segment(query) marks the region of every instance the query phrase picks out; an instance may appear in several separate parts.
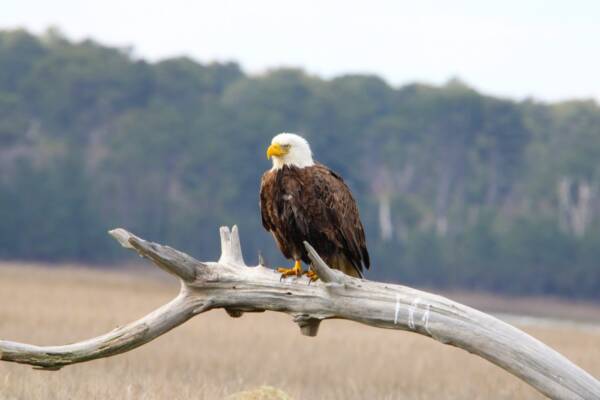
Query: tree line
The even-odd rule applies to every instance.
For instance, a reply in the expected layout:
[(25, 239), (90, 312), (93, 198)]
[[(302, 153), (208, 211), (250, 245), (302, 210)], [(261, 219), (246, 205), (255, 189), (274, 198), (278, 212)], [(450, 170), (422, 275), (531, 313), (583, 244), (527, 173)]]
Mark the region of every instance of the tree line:
[(358, 199), (374, 266), (369, 278), (441, 287), (473, 288), (506, 293), (548, 294), (600, 298), (600, 107), (591, 99), (549, 104), (532, 100), (516, 101), (483, 95), (455, 78), (440, 87), (416, 83), (394, 88), (377, 76), (351, 75), (325, 80), (296, 69), (276, 69), (260, 75), (248, 75), (235, 63), (202, 63), (183, 57), (151, 63), (133, 56), (130, 49), (107, 47), (90, 40), (72, 42), (53, 29), (40, 36), (17, 30), (0, 32), (0, 258), (113, 263), (128, 257), (106, 236), (106, 230), (120, 225), (145, 238), (170, 244), (205, 260), (218, 257), (217, 227), (238, 223), (248, 261), (260, 251), (272, 265), (283, 262), (270, 235), (261, 226), (258, 204), (259, 177), (270, 165), (263, 155), (272, 136), (283, 131), (299, 132), (310, 141), (317, 159), (342, 174)]

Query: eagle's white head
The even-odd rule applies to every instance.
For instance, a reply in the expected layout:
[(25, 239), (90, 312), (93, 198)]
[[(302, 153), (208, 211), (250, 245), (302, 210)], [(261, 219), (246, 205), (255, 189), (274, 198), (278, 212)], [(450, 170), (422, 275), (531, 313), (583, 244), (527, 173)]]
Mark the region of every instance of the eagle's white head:
[(267, 160), (272, 157), (273, 165), (273, 169), (280, 169), (285, 165), (294, 166), (300, 168), (302, 168), (314, 165), (314, 162), (312, 158), (312, 152), (308, 143), (303, 137), (292, 133), (281, 133), (272, 138), (271, 144), (267, 150)]

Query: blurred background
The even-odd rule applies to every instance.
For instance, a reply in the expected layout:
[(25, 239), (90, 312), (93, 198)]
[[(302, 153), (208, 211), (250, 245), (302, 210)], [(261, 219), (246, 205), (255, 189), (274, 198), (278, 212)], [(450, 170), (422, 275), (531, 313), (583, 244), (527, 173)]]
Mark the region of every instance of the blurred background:
[(308, 138), (317, 159), (343, 175), (358, 199), (374, 265), (367, 278), (445, 289), (466, 289), (504, 294), (541, 295), (600, 299), (600, 97), (599, 6), (594, 2), (507, 1), (492, 7), (468, 0), (451, 3), (376, 1), (354, 6), (344, 2), (196, 2), (174, 0), (166, 4), (109, 1), (93, 4), (65, 0), (49, 2), (8, 1), (0, 16), (0, 259), (76, 263), (104, 267), (132, 259), (105, 234), (119, 225), (147, 239), (170, 244), (207, 261), (218, 257), (217, 227), (239, 224), (247, 261), (255, 263), (260, 250), (271, 265), (282, 262), (272, 238), (261, 227), (258, 199), (260, 176), (270, 165), (264, 154), (271, 137), (282, 131), (298, 132)]
[[(239, 225), (246, 263), (256, 265), (260, 251), (272, 267), (285, 262), (261, 223), (258, 199), (261, 174), (272, 166), (264, 155), (272, 137), (282, 131), (301, 133), (310, 141), (316, 158), (341, 174), (357, 197), (373, 261), (367, 279), (391, 281), (425, 288), (493, 314), (537, 337), (595, 376), (600, 376), (600, 84), (600, 1), (557, 1), (368, 1), (147, 1), (3, 0), (0, 13), (0, 338), (42, 345), (71, 343), (96, 336), (140, 317), (172, 299), (179, 289), (175, 281), (122, 248), (105, 233), (121, 226), (148, 240), (169, 244), (205, 261), (219, 258), (218, 226)], [(376, 329), (340, 320), (323, 322), (317, 338), (302, 337), (288, 315), (267, 312), (233, 319), (216, 309), (131, 352), (49, 373), (0, 362), (0, 398), (13, 400), (86, 399), (344, 399), (462, 399), (483, 400), (544, 399), (541, 394), (501, 369), (470, 354), (411, 333)], [(289, 395), (235, 394), (264, 386), (274, 386)]]

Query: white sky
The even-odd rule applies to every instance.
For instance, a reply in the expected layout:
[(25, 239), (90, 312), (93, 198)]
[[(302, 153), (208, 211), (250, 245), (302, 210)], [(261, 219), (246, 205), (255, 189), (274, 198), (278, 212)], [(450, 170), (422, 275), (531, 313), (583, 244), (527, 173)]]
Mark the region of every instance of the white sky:
[(485, 93), (520, 99), (529, 96), (544, 100), (592, 97), (600, 101), (600, 1), (507, 0), (491, 2), (459, 0), (447, 1), (323, 0), (319, 1), (253, 0), (224, 1), (176, 0), (158, 2), (133, 0), (105, 0), (92, 2), (81, 0), (0, 0), (0, 29), (24, 27), (39, 34), (52, 24), (73, 39), (91, 37), (107, 45), (133, 46), (137, 56), (155, 60), (174, 55), (188, 55), (200, 61), (229, 60), (240, 62), (245, 71), (257, 73), (276, 66), (296, 66), (326, 78), (346, 73), (375, 73), (395, 85), (416, 81), (440, 84), (452, 77), (458, 77)]

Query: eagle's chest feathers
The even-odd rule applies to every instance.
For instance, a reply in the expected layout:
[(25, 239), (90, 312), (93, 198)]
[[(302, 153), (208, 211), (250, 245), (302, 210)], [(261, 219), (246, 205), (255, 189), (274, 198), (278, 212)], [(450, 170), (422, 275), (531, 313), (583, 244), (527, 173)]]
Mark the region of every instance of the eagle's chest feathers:
[(311, 167), (300, 168), (289, 166), (284, 166), (284, 167), (276, 171), (275, 185), (273, 186), (274, 195), (281, 200), (286, 201), (298, 200), (303, 192), (307, 183), (310, 184), (310, 172), (307, 170)]

